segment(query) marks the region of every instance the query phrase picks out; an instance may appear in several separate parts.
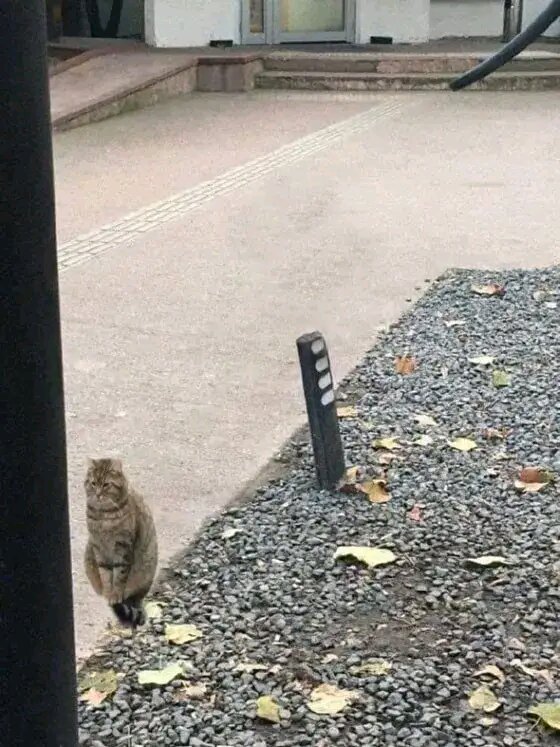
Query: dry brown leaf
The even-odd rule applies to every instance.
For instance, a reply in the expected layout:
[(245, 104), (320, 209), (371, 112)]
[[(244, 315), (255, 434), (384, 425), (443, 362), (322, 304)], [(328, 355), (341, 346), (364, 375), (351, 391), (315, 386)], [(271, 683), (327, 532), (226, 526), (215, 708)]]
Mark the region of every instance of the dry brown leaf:
[(375, 479), (357, 485), (359, 490), (367, 495), (369, 500), (373, 503), (385, 503), (391, 500), (391, 496), (387, 489), (387, 484), (385, 480), (381, 479)]
[(526, 493), (536, 493), (551, 482), (553, 478), (553, 474), (542, 468), (527, 467), (521, 470), (519, 474), (519, 478), (514, 482), (515, 488)]
[(552, 481), (552, 474), (544, 468), (526, 467), (519, 472), (519, 480), (525, 483), (548, 483)]
[(481, 285), (472, 285), (471, 290), (476, 294), (486, 296), (495, 296), (493, 295), (502, 296), (505, 294), (505, 287), (495, 282)]
[(495, 665), (489, 664), (474, 672), (473, 676), (479, 676), (488, 675), (493, 677), (498, 680), (502, 684), (504, 684), (506, 679), (504, 673)]
[(358, 666), (352, 668), (352, 673), (379, 676), (386, 676), (392, 668), (392, 663), (386, 660), (380, 659), (371, 659)]
[(415, 504), (411, 510), (409, 511), (407, 515), (409, 519), (416, 522), (420, 522), (423, 520), (422, 513), (422, 508), (419, 504)]
[(534, 669), (527, 666), (519, 659), (513, 659), (510, 664), (516, 667), (532, 678), (541, 679), (546, 682), (549, 686), (553, 687), (555, 683), (551, 672), (547, 669)]
[(192, 700), (200, 700), (207, 694), (207, 686), (203, 684), (193, 684), (191, 685), (185, 685), (174, 693), (173, 698), (176, 702), (186, 702)]
[(395, 454), (388, 451), (384, 451), (377, 455), (377, 461), (380, 465), (385, 466), (389, 465), (389, 464), (399, 457)]
[(481, 433), (483, 437), (488, 440), (503, 440), (507, 434), (507, 429), (499, 429), (490, 427), (486, 429)]
[(394, 363), (395, 371), (401, 375), (406, 375), (410, 374), (416, 370), (417, 366), (417, 362), (415, 358), (408, 355), (402, 356), (396, 356)]
[(80, 696), (80, 700), (84, 701), (95, 707), (99, 706), (108, 697), (110, 693), (96, 690), (95, 688), (91, 688), (91, 689), (84, 693)]
[(357, 482), (359, 469), (358, 465), (347, 468), (347, 469), (344, 475), (341, 479), (338, 487), (341, 492), (348, 493), (356, 493), (358, 489), (357, 486)]

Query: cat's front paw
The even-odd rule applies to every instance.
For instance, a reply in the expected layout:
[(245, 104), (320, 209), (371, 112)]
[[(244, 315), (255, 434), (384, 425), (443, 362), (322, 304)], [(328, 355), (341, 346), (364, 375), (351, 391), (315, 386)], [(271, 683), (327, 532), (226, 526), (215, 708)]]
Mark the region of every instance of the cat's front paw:
[(106, 598), (109, 605), (112, 606), (116, 604), (119, 604), (123, 602), (123, 594), (113, 590), (113, 591), (109, 592)]

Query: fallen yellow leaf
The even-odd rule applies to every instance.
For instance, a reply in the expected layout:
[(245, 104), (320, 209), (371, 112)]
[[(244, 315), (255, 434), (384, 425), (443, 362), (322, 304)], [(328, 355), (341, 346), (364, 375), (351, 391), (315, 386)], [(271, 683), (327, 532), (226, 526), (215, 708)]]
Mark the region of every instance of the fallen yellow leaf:
[(486, 296), (491, 296), (495, 295), (502, 296), (505, 294), (505, 287), (497, 283), (493, 282), (492, 283), (481, 285), (472, 285), (471, 290), (476, 294)]
[(94, 690), (108, 694), (114, 693), (117, 689), (118, 684), (117, 675), (113, 669), (99, 671), (83, 671), (78, 674), (78, 688), (80, 692)]
[(337, 408), (337, 414), (339, 418), (353, 418), (357, 416), (357, 411), (356, 407), (352, 406), (342, 406)]
[(502, 556), (492, 555), (487, 555), (475, 558), (471, 558), (467, 559), (467, 563), (471, 564), (484, 567), (488, 567), (504, 565), (513, 565), (513, 562), (509, 560)]
[(154, 601), (150, 601), (145, 604), (145, 612), (148, 619), (157, 619), (161, 618), (162, 614), (162, 607), (163, 605), (159, 603)]
[(280, 723), (280, 709), (278, 705), (271, 696), (261, 696), (256, 700), (257, 710), (257, 717), (263, 720), (274, 723)]
[(490, 365), (495, 361), (495, 357), (487, 355), (478, 356), (469, 358), (468, 357), (468, 361), (473, 364), (485, 366)]
[(524, 493), (535, 493), (539, 492), (542, 488), (546, 487), (548, 483), (537, 483), (533, 482), (529, 483), (526, 483), (520, 480), (514, 480), (514, 487), (518, 490)]
[(237, 527), (226, 527), (222, 533), (221, 538), (225, 540), (232, 538), (236, 535), (242, 531), (243, 530)]
[(383, 437), (385, 438), (376, 439), (373, 443), (373, 448), (378, 449), (382, 449), (390, 451), (395, 450), (402, 448), (397, 439), (393, 437)]
[(511, 377), (506, 371), (495, 369), (492, 373), (492, 381), (495, 387), (500, 388), (509, 386), (511, 382)]
[(423, 434), (417, 437), (413, 442), (414, 445), (421, 446), (428, 446), (432, 444), (433, 440), (430, 436)]
[(359, 490), (367, 495), (369, 500), (373, 503), (387, 503), (391, 498), (391, 496), (387, 490), (387, 484), (385, 480), (381, 479), (377, 479), (358, 484), (357, 486)]
[(188, 624), (168, 624), (165, 628), (165, 636), (168, 641), (177, 645), (182, 645), (189, 643), (202, 637), (202, 633), (196, 626)]
[(321, 715), (332, 715), (338, 713), (350, 704), (354, 700), (358, 697), (358, 693), (354, 691), (340, 689), (333, 685), (323, 684), (315, 688), (311, 693), (307, 706), (312, 712)]
[(385, 676), (392, 668), (392, 663), (382, 659), (371, 659), (363, 664), (355, 667), (352, 671), (357, 674), (368, 674), (378, 676)]
[(469, 697), (469, 704), (472, 709), (477, 710), (481, 710), (487, 713), (493, 712), (499, 708), (500, 708), (501, 704), (491, 689), (485, 686), (481, 686), (472, 692)]
[(464, 452), (468, 452), (472, 450), (477, 448), (476, 442), (472, 440), (467, 438), (459, 437), (452, 441), (448, 441), (448, 445), (452, 448)]
[(242, 662), (237, 664), (233, 671), (238, 672), (246, 672), (250, 673), (254, 671), (265, 671), (269, 668), (265, 665), (254, 662)]
[(152, 685), (165, 685), (176, 679), (180, 679), (184, 677), (184, 670), (180, 663), (172, 663), (162, 669), (158, 670), (143, 670), (138, 672), (137, 675), (139, 684)]
[(351, 557), (363, 563), (371, 568), (381, 565), (392, 563), (397, 559), (392, 551), (384, 548), (361, 546), (342, 546), (336, 549), (334, 557), (335, 559)]
[(560, 702), (549, 702), (539, 704), (530, 708), (528, 712), (530, 714), (535, 715), (551, 728), (556, 730), (560, 730)]
[(555, 685), (554, 684), (554, 680), (552, 675), (550, 671), (546, 669), (534, 669), (527, 666), (519, 659), (514, 659), (510, 662), (512, 666), (516, 666), (518, 668), (526, 674), (536, 679), (541, 679), (551, 686)]

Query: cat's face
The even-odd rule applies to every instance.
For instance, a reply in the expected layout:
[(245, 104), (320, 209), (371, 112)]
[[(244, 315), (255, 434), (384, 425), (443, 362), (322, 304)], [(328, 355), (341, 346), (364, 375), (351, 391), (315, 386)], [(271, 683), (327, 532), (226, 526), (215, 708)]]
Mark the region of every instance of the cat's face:
[(88, 463), (88, 468), (84, 485), (89, 505), (118, 504), (127, 491), (127, 483), (126, 478), (123, 472), (121, 461), (116, 459), (90, 459)]

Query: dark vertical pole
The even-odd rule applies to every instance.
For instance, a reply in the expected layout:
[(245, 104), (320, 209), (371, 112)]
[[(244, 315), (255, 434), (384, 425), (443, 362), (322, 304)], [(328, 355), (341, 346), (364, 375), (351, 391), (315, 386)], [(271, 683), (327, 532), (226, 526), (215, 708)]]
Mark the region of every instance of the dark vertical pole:
[(315, 461), (319, 483), (322, 488), (331, 489), (337, 485), (345, 470), (345, 463), (337, 416), (333, 382), (329, 356), (325, 340), (318, 331), (298, 337), (297, 344)]
[(77, 747), (74, 640), (68, 514), (61, 353), (46, 45), (45, 0), (0, 0), (0, 280), (0, 744), (12, 747)]

